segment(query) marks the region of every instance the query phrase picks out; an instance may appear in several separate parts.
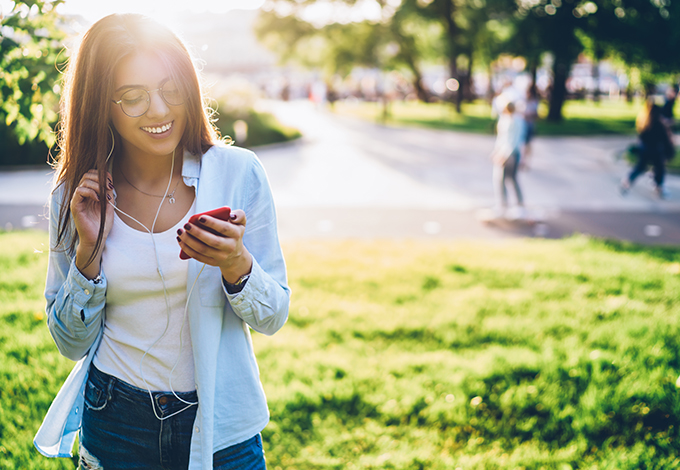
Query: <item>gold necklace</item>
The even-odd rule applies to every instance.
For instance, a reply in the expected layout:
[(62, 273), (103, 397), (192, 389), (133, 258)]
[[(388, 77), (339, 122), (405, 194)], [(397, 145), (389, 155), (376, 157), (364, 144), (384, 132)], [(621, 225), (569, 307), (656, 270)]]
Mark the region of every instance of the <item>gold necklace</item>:
[(148, 196), (161, 198), (165, 197), (169, 199), (169, 204), (173, 204), (177, 201), (174, 196), (180, 181), (181, 177), (178, 180), (172, 192), (164, 196), (161, 196), (148, 193), (141, 190), (132, 184), (126, 176), (120, 167), (120, 172), (125, 180), (131, 187), (139, 192)]

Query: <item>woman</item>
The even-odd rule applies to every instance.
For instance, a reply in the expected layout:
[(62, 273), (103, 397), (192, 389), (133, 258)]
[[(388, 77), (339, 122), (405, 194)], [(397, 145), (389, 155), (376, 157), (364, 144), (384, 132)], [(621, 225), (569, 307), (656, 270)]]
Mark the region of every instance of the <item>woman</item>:
[(674, 148), (669, 130), (662, 121), (660, 108), (656, 105), (652, 99), (648, 99), (643, 108), (638, 115), (636, 121), (636, 129), (639, 135), (640, 143), (637, 155), (638, 161), (628, 176), (621, 183), (620, 188), (621, 194), (626, 194), (638, 176), (645, 172), (650, 164), (653, 168), (656, 194), (660, 198), (664, 197), (663, 185), (665, 173), (665, 161), (674, 157)]
[(515, 192), (518, 207), (523, 208), (523, 200), (517, 177), (517, 171), (519, 166), (521, 145), (524, 137), (524, 122), (523, 118), (515, 114), (515, 104), (509, 101), (502, 109), (497, 126), (497, 136), (495, 146), (491, 156), (494, 165), (493, 170), (493, 180), (497, 199), (503, 209), (507, 209), (507, 199), (506, 180), (510, 180)]
[[(68, 457), (78, 431), (81, 469), (207, 469), (265, 468), (260, 434), (269, 417), (247, 326), (268, 335), (280, 329), (287, 319), (289, 298), (284, 261), (278, 240), (274, 207), (265, 172), (253, 153), (220, 143), (203, 106), (197, 73), (186, 49), (173, 32), (140, 15), (111, 15), (95, 23), (85, 34), (66, 71), (62, 98), (57, 182), (50, 201), (50, 254), (46, 287), (48, 326), (60, 352), (77, 363), (60, 391), (35, 438), (36, 448), (49, 457)], [(223, 206), (235, 207), (227, 221), (205, 215), (192, 224), (189, 216)], [(180, 250), (194, 259), (180, 260)]]

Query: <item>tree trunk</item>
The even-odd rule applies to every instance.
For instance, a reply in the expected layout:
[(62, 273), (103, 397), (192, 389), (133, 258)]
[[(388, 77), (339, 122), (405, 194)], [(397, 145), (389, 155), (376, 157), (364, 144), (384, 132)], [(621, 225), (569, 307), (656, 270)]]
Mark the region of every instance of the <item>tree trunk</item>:
[(531, 80), (530, 89), (532, 89), (536, 90), (537, 88), (537, 78), (538, 60), (534, 59), (532, 59), (530, 63), (530, 72)]
[(469, 61), (465, 78), (465, 86), (463, 90), (464, 92), (464, 98), (466, 102), (473, 102), (475, 97), (473, 91), (473, 81), (472, 77), (473, 63), (473, 55), (471, 50), (468, 56)]
[(487, 73), (488, 73), (488, 79), (487, 100), (489, 104), (491, 104), (495, 95), (495, 92), (493, 84), (493, 70), (492, 63), (493, 62), (489, 61)]
[(450, 62), (450, 73), (451, 77), (457, 80), (459, 84), (458, 90), (454, 94), (454, 100), (456, 112), (460, 114), (463, 95), (463, 88), (464, 86), (462, 78), (459, 73), (457, 68), (456, 59), (452, 58)]
[(569, 73), (571, 65), (571, 62), (560, 57), (555, 56), (553, 68), (553, 79), (550, 96), (549, 110), (547, 120), (553, 122), (561, 122), (563, 118), (562, 113), (562, 108), (566, 98), (566, 83)]
[(459, 89), (454, 93), (455, 97), (455, 108), (457, 113), (461, 113), (461, 105), (464, 89), (464, 84), (459, 74), (457, 64), (457, 52), (455, 43), (459, 32), (454, 19), (455, 5), (453, 0), (444, 0), (444, 14), (443, 16), (447, 39), (448, 56), (450, 72), (450, 77), (459, 81)]
[(430, 94), (428, 90), (423, 86), (422, 81), (422, 74), (417, 66), (414, 61), (409, 59), (407, 62), (410, 69), (414, 76), (412, 84), (416, 92), (416, 94), (419, 100), (426, 103), (429, 102)]
[(600, 102), (600, 85), (599, 64), (600, 66), (599, 60), (595, 59), (592, 68), (592, 74), (594, 83), (593, 96), (593, 100), (596, 104)]

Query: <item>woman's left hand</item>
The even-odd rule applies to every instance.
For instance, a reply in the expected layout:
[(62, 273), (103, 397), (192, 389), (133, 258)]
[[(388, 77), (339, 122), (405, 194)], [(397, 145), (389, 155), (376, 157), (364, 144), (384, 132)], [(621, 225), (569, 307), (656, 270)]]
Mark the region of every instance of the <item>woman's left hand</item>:
[(177, 240), (182, 250), (187, 254), (198, 261), (209, 265), (219, 267), (226, 282), (233, 284), (243, 275), (250, 273), (252, 266), (252, 257), (243, 244), (243, 237), (246, 225), (246, 217), (243, 210), (233, 210), (229, 221), (224, 221), (204, 214), (199, 220), (200, 225), (186, 223), (183, 229), (179, 229)]

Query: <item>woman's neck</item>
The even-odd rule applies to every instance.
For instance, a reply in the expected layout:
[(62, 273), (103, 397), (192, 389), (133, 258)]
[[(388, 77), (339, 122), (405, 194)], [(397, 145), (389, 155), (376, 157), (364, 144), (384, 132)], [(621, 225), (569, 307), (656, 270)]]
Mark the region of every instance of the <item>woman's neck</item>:
[[(172, 167), (173, 171), (172, 178), (181, 176), (182, 164), (182, 154), (179, 148), (176, 151), (168, 155), (161, 156), (153, 155), (145, 155), (138, 152), (129, 152), (124, 149), (118, 159), (118, 170), (122, 172), (125, 178), (134, 184), (138, 183), (149, 189), (164, 187), (168, 184), (168, 179)], [(174, 169), (173, 166), (173, 157), (174, 159)]]

